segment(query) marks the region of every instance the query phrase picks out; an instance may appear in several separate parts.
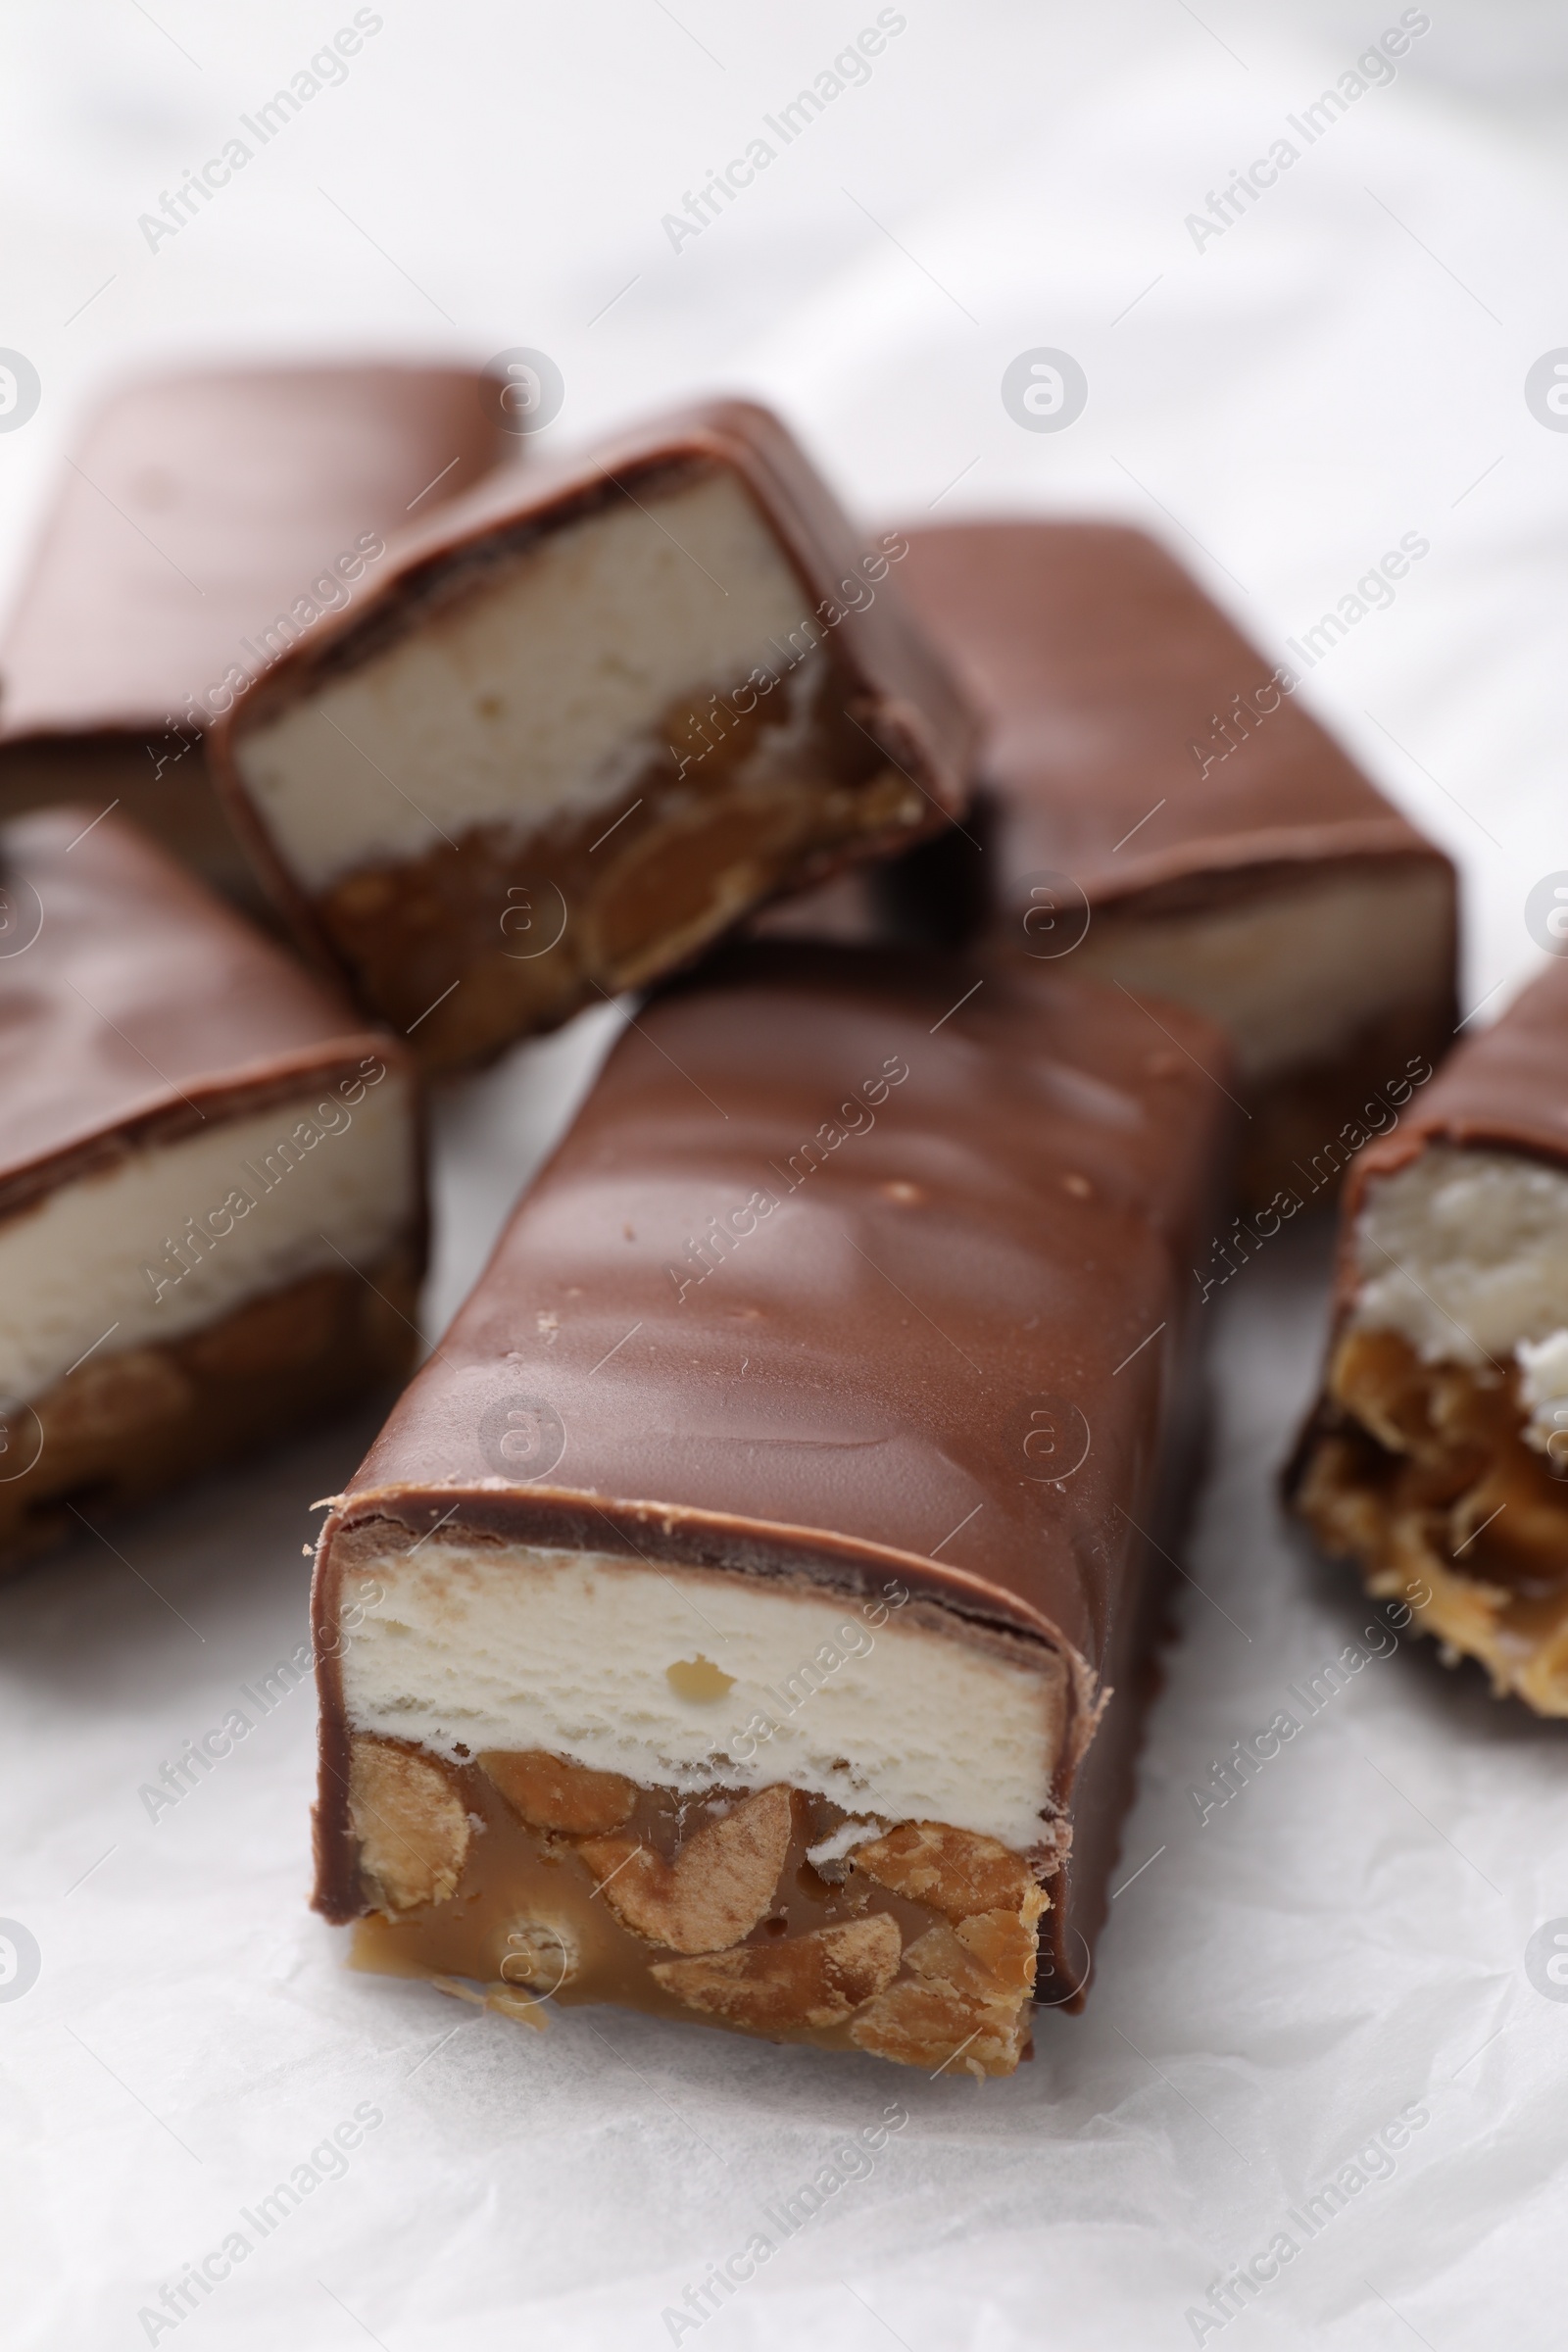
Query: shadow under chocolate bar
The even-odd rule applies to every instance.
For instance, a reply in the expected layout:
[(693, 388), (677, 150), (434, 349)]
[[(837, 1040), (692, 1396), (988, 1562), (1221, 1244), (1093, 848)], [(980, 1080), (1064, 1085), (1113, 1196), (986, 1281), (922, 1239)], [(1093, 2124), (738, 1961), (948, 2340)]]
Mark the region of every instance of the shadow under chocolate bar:
[(342, 367), (238, 367), (151, 379), (120, 389), (101, 405), (69, 454), (62, 485), (0, 647), (0, 816), (65, 800), (120, 806), (211, 884), (260, 911), (268, 906), (207, 776), (205, 730), (289, 644), (302, 641), (375, 577), (389, 539), (478, 479), (508, 447), (481, 375), (463, 369), (366, 365)]
[(1516, 1694), (1540, 1715), (1568, 1717), (1568, 961), (1554, 961), (1490, 1028), (1463, 1043), (1392, 1132), (1360, 1152), (1346, 1181), (1334, 1323), (1321, 1395), (1286, 1478), (1287, 1495), (1329, 1551), (1357, 1559), (1371, 1593), (1407, 1604), (1419, 1628), (1443, 1642), (1448, 1663), (1470, 1655), (1485, 1665), (1496, 1695)]
[(1329, 1152), (1347, 1161), (1364, 1103), (1420, 1057), (1437, 1063), (1455, 1026), (1455, 879), (1448, 859), (1387, 803), (1295, 698), (1299, 679), (1253, 649), (1165, 551), (1137, 530), (1101, 523), (1010, 520), (909, 530), (900, 585), (986, 716), (980, 799), (960, 826), (907, 859), (889, 877), (908, 920), (951, 942), (984, 933), (1045, 961), (1070, 956), (1072, 969), (1185, 1003), (1230, 1030), (1248, 1117), (1239, 1179), (1244, 1201), (1262, 1203)]
[(1086, 1984), (1132, 1785), (1148, 1660), (1201, 1419), (1191, 1254), (1228, 1185), (1234, 1125), (1223, 1036), (1176, 1005), (1152, 1018), (1112, 989), (1029, 967), (769, 943), (733, 950), (653, 1003), (619, 1041), (568, 1138), (514, 1214), (476, 1289), (400, 1403), (322, 1533), (314, 1604), (322, 1707), (318, 1906), (356, 1930), (360, 1966), (479, 1987), (491, 2004), (538, 2022), (537, 1996), (603, 2002), (978, 2076), (1009, 2073), (1026, 2048), (1030, 1992), (1050, 2000), (1075, 2006)]

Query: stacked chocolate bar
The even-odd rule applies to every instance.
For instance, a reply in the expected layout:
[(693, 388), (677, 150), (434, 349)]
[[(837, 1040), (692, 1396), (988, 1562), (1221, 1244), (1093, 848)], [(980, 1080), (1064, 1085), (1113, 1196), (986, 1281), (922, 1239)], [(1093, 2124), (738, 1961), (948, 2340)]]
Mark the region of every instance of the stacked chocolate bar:
[[(386, 546), (353, 595), (234, 678), (202, 749), (238, 835), (318, 977), (308, 978), (110, 815), (35, 815), (8, 834), (13, 1167), (0, 1216), (10, 1442), (41, 1438), (2, 1528), (19, 1550), (405, 1362), (421, 1241), (412, 1067), (458, 1072), (627, 989), (653, 990), (459, 1314), (326, 1521), (314, 1599), (322, 1704), (318, 1901), (368, 1968), (424, 1978), (538, 2023), (542, 2001), (600, 2002), (976, 2077), (1008, 2074), (1028, 2048), (1030, 2000), (1082, 2000), (1131, 1791), (1150, 1655), (1199, 1442), (1196, 1261), (1231, 1203), (1239, 1147), (1250, 1198), (1348, 1121), (1389, 1056), (1438, 1055), (1452, 1014), (1452, 878), (1446, 860), (1384, 805), (1169, 560), (1131, 533), (1021, 523), (862, 538), (772, 417), (729, 402), (631, 430), (569, 464), (532, 462), (463, 487), (471, 435), (429, 520)], [(1348, 1494), (1367, 1457), (1336, 1426), (1323, 1492)], [(806, 937), (736, 941), (767, 906)], [(1528, 1381), (1549, 1382), (1553, 1334), (1532, 1330)], [(1405, 1394), (1425, 1336), (1400, 1326)]]

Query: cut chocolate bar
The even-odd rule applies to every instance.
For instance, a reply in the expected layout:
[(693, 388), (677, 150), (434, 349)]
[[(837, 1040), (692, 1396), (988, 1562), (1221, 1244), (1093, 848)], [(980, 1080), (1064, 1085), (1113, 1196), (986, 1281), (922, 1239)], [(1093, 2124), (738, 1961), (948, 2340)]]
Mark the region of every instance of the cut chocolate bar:
[(82, 1516), (143, 1498), (408, 1369), (424, 1245), (414, 1087), (405, 1056), (120, 817), (62, 808), (12, 820), (0, 837), (0, 1568), (80, 1530)]
[(36, 804), (92, 797), (96, 808), (116, 799), (169, 849), (233, 896), (259, 898), (255, 878), (209, 786), (202, 736), (279, 651), (311, 635), (325, 614), (345, 609), (385, 559), (387, 539), (485, 474), (508, 443), (483, 402), (484, 378), (464, 369), (365, 366), (341, 368), (241, 368), (156, 379), (121, 390), (96, 413), (68, 460), (64, 484), (0, 651), (0, 815)]
[(900, 583), (986, 715), (982, 799), (963, 829), (918, 853), (901, 879), (906, 900), (952, 935), (978, 924), (1042, 960), (1071, 954), (1073, 969), (1192, 1004), (1231, 1032), (1248, 1114), (1240, 1183), (1251, 1203), (1291, 1186), (1410, 1056), (1441, 1057), (1454, 1027), (1455, 882), (1448, 859), (1395, 811), (1294, 698), (1298, 677), (1258, 655), (1161, 547), (1136, 530), (1095, 523), (1009, 521), (911, 530)]
[(1515, 1693), (1542, 1715), (1568, 1716), (1568, 962), (1553, 962), (1494, 1025), (1458, 1049), (1398, 1129), (1361, 1152), (1346, 1183), (1335, 1320), (1322, 1395), (1286, 1480), (1296, 1507), (1329, 1550), (1357, 1558), (1372, 1593), (1404, 1600), (1453, 1663), (1461, 1653), (1483, 1661), (1497, 1694)]
[(1081, 1997), (1132, 1785), (1146, 1656), (1196, 1435), (1190, 1249), (1227, 1182), (1231, 1120), (1220, 1033), (1173, 1005), (1154, 1023), (1113, 990), (1009, 965), (769, 943), (737, 950), (650, 1007), (616, 1047), (585, 1109), (323, 1530), (314, 1600), (322, 1705), (318, 1906), (357, 1929), (361, 1966), (479, 1985), (498, 2006), (603, 2001), (979, 2076), (1008, 2073), (1024, 2051), (1043, 1913), (1042, 1996)]
[(317, 952), (334, 961), (366, 1006), (392, 1022), (430, 1067), (471, 1065), (592, 1002), (672, 970), (768, 898), (938, 828), (959, 808), (973, 725), (944, 667), (903, 616), (889, 573), (904, 542), (862, 544), (783, 428), (760, 409), (722, 403), (632, 430), (568, 468), (543, 466), (475, 497), (398, 556), (366, 605), (283, 658), (218, 736), (217, 767), (261, 863)]

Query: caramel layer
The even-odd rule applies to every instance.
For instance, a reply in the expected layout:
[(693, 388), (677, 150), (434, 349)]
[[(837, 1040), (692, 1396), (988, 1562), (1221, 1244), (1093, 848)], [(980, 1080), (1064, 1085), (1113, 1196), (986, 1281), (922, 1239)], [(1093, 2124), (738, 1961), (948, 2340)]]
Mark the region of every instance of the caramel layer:
[(1475, 1656), (1487, 1666), (1496, 1694), (1516, 1694), (1543, 1715), (1568, 1715), (1568, 1485), (1522, 1437), (1526, 1420), (1514, 1373), (1480, 1372), (1449, 1362), (1424, 1363), (1401, 1335), (1352, 1329), (1336, 1348), (1328, 1390), (1335, 1415), (1315, 1433), (1297, 1493), (1298, 1505), (1327, 1548), (1359, 1558), (1371, 1593), (1408, 1600), (1417, 1623), (1455, 1652)]
[(558, 1026), (587, 1002), (640, 985), (688, 959), (754, 906), (853, 844), (893, 846), (927, 813), (922, 798), (847, 713), (848, 687), (829, 657), (816, 656), (816, 679), (779, 686), (741, 716), (718, 697), (666, 712), (658, 732), (663, 746), (634, 775), (617, 798), (586, 813), (558, 813), (532, 828), (486, 823), (407, 862), (367, 866), (341, 879), (317, 905), (318, 915), (364, 997), (407, 1034), (428, 1069), (466, 1067), (492, 1056), (516, 1036)]
[(4, 1419), (4, 1467), (22, 1462), (21, 1473), (0, 1478), (0, 1573), (80, 1531), (71, 1505), (92, 1514), (136, 1504), (220, 1462), (244, 1454), (373, 1385), (406, 1377), (415, 1350), (418, 1273), (410, 1253), (401, 1251), (361, 1275), (347, 1271), (316, 1274), (242, 1306), (209, 1327), (171, 1343), (93, 1356), (28, 1405), (11, 1407)]
[(808, 1859), (849, 1817), (830, 1801), (781, 1786), (692, 1800), (542, 1755), (490, 1755), (460, 1770), (397, 1743), (356, 1737), (351, 1748), (350, 1794), (368, 1915), (355, 1929), (355, 1966), (431, 1980), (539, 2024), (538, 2002), (607, 2003), (828, 2049), (860, 2049), (932, 2071), (1006, 2075), (1028, 2051), (1026, 2013), (1036, 1969), (1036, 1923), (1048, 1904), (1027, 1864), (998, 1841), (938, 1824), (882, 1825), (843, 1859)]

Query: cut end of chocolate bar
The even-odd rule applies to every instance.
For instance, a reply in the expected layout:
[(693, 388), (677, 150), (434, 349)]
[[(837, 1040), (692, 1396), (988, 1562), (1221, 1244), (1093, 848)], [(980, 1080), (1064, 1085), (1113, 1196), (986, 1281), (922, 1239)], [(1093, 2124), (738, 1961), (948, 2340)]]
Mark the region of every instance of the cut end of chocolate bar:
[(405, 554), (370, 610), (279, 664), (220, 738), (218, 761), (250, 838), (280, 890), (365, 1004), (406, 1035), (429, 1067), (471, 1065), (596, 1000), (673, 970), (769, 898), (922, 835), (959, 806), (970, 722), (945, 673), (894, 612), (887, 552), (861, 549), (783, 430), (760, 412), (733, 404), (646, 430), (564, 477), (545, 470)]
[(0, 1155), (0, 1566), (8, 1567), (78, 1531), (82, 1516), (141, 1500), (409, 1369), (424, 1246), (414, 1084), (404, 1056), (119, 818), (77, 808), (37, 812), (0, 830), (0, 891), (11, 922), (0, 969), (0, 1072), (8, 1112)]
[(1403, 1602), (1451, 1658), (1470, 1655), (1485, 1665), (1497, 1695), (1515, 1694), (1541, 1715), (1568, 1716), (1568, 1170), (1522, 1152), (1437, 1141), (1392, 1173), (1374, 1175), (1362, 1188), (1348, 1238), (1354, 1290), (1331, 1352), (1323, 1401), (1303, 1443), (1295, 1477), (1295, 1504), (1328, 1549), (1359, 1559), (1372, 1593)]
[[(639, 2009), (976, 2075), (1010, 2072), (1024, 2049), (1045, 1873), (1060, 1858), (1054, 1792), (1071, 1709), (1062, 1658), (1042, 1644), (975, 1631), (954, 1614), (892, 1624), (887, 1599), (810, 1585), (483, 1540), (462, 1527), (463, 1510), (424, 1543), (394, 1521), (368, 1519), (336, 1544), (318, 1606), (326, 1654), (340, 1657), (348, 1818), (322, 1846), (321, 1906), (337, 1919), (364, 1915), (354, 1945), (360, 1966)], [(932, 1725), (966, 1725), (963, 1742), (932, 1738)]]

